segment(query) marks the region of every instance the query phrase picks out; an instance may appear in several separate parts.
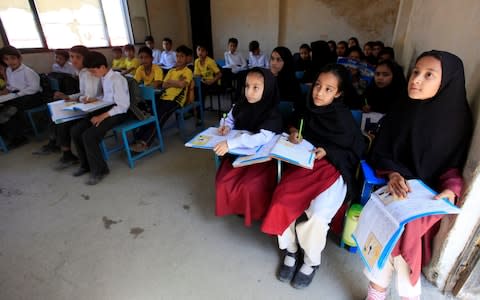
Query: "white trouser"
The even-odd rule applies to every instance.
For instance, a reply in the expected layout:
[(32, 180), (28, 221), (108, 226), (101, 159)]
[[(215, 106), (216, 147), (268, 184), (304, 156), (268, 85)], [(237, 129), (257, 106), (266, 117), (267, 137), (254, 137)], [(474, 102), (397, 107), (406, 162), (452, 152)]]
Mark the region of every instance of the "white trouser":
[(342, 204), (346, 196), (347, 188), (341, 175), (329, 188), (312, 200), (309, 207), (305, 212), (308, 218), (307, 221), (296, 224), (296, 220), (288, 227), (283, 234), (278, 236), (279, 249), (285, 249), (294, 254), (298, 249), (298, 244), (304, 251), (304, 264), (311, 266), (318, 266), (321, 262), (321, 253), (325, 247), (327, 234), (330, 222)]
[(417, 282), (414, 286), (411, 284), (409, 275), (410, 273), (410, 268), (407, 263), (401, 255), (394, 257), (390, 256), (384, 267), (380, 271), (376, 265), (371, 271), (365, 268), (364, 273), (369, 280), (379, 286), (386, 289), (389, 285), (392, 279), (395, 270), (397, 274), (396, 279), (396, 286), (398, 293), (400, 297), (415, 297), (421, 295), (421, 278), (419, 278)]

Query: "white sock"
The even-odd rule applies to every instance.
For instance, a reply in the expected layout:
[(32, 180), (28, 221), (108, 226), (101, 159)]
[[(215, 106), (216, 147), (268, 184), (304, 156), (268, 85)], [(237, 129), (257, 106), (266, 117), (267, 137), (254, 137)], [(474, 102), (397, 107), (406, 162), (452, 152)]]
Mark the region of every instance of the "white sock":
[(314, 270), (314, 268), (310, 266), (309, 266), (304, 263), (300, 269), (299, 272), (300, 272), (306, 275), (310, 275)]
[(295, 258), (288, 255), (285, 255), (284, 261), (284, 265), (288, 266), (289, 267), (293, 267), (295, 265), (296, 261), (296, 259)]

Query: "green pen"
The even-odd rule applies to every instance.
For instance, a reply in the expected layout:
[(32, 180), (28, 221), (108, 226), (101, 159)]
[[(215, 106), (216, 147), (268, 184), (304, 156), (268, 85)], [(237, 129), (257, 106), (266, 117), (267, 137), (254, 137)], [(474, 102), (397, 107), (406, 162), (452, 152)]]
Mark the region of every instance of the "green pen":
[(223, 116), (222, 120), (223, 120), (222, 124), (223, 123), (222, 127), (226, 127), (225, 126), (227, 115), (227, 113), (224, 113)]
[(364, 101), (366, 106), (368, 106), (367, 98), (366, 97)]
[(300, 122), (300, 126), (299, 130), (298, 139), (302, 139), (302, 135), (303, 125), (304, 122), (303, 117)]

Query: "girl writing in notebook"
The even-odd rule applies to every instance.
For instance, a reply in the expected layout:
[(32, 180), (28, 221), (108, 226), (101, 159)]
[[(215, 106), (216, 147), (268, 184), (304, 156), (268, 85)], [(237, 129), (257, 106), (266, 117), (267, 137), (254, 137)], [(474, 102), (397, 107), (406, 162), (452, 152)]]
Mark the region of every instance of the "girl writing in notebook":
[[(441, 192), (436, 198), (447, 198), (453, 203), (461, 194), (463, 183), (461, 173), (468, 151), (472, 130), (472, 116), (466, 97), (463, 62), (456, 56), (447, 52), (432, 50), (421, 55), (417, 60), (408, 83), (408, 92), (385, 117), (373, 148), (371, 162), (378, 175), (388, 178), (388, 189), (396, 198), (405, 198), (411, 190), (405, 180), (417, 178)], [(365, 270), (365, 274), (370, 281), (367, 299), (385, 299), (393, 273), (396, 272), (398, 292), (402, 299), (420, 299), (421, 289), (420, 277), (421, 267), (429, 262), (432, 248), (436, 248), (438, 243), (433, 237), (440, 226), (440, 231), (445, 230), (447, 224), (438, 222), (443, 216), (428, 216), (409, 222), (382, 270), (375, 267), (371, 271)]]
[[(232, 129), (251, 131), (251, 134), (245, 133), (229, 139), (216, 145), (214, 150), (217, 155), (224, 156), (230, 149), (241, 148), (253, 148), (268, 143), (277, 134), (281, 132), (282, 126), (281, 116), (277, 109), (279, 97), (275, 78), (269, 70), (261, 68), (252, 68), (246, 76), (245, 88), (239, 103), (235, 105), (226, 118), (222, 119), (219, 129), (219, 134), (226, 135)], [(269, 205), (276, 182), (276, 163), (271, 161), (233, 169), (231, 157), (225, 155), (216, 176), (216, 216), (222, 216), (233, 214), (240, 214), (245, 216), (245, 225), (250, 226), (252, 221), (261, 219)]]
[[(277, 236), (280, 250), (284, 250), (284, 259), (279, 270), (278, 277), (279, 281), (290, 282), (293, 278), (292, 285), (296, 288), (304, 288), (310, 284), (321, 261), (321, 253), (325, 246), (329, 224), (348, 194), (353, 195), (353, 187), (354, 173), (365, 147), (362, 135), (349, 110), (342, 102), (344, 85), (348, 71), (340, 65), (330, 64), (322, 68), (310, 91), (300, 128), (291, 128), (289, 140), (293, 143), (299, 143), (303, 137), (314, 145), (315, 164), (312, 170), (288, 165), (274, 193), (271, 205), (261, 227), (263, 232)], [(306, 220), (300, 217), (305, 213)]]

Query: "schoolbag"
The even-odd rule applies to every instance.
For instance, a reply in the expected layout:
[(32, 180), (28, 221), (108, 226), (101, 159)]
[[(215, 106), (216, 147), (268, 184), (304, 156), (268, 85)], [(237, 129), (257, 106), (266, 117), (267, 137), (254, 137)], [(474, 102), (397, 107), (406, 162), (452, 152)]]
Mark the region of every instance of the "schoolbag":
[(146, 102), (143, 98), (139, 85), (135, 79), (131, 77), (125, 77), (127, 80), (130, 97), (130, 102), (129, 111), (136, 119), (140, 120), (144, 120), (150, 117), (152, 115), (147, 111), (149, 111), (148, 106)]

